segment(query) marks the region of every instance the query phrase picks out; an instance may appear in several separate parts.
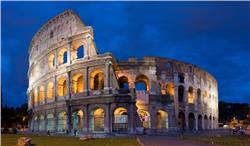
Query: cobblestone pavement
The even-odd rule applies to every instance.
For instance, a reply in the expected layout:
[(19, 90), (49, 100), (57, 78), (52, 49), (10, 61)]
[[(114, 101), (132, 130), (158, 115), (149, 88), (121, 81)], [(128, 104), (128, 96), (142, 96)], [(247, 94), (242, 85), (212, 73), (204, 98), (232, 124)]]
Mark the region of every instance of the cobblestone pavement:
[(215, 144), (200, 141), (190, 140), (185, 140), (187, 139), (182, 140), (178, 137), (159, 136), (140, 136), (139, 138), (138, 136), (141, 146), (217, 146), (219, 145), (213, 145)]

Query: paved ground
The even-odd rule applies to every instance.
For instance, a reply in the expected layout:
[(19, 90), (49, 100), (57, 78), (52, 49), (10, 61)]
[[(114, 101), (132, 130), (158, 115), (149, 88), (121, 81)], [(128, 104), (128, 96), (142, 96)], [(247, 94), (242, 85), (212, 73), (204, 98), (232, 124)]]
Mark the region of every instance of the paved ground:
[(199, 141), (191, 140), (185, 140), (187, 139), (182, 140), (178, 137), (159, 136), (140, 136), (139, 139), (142, 144), (142, 145), (147, 146), (216, 146), (216, 145), (209, 143)]

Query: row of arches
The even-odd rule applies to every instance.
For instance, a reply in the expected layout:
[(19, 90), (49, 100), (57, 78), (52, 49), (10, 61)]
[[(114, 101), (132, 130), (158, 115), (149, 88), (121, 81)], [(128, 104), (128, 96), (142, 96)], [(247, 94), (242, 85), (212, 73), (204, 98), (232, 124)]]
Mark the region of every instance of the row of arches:
[[(149, 91), (150, 87), (149, 81), (148, 77), (142, 74), (136, 77), (134, 82), (135, 84), (135, 90), (140, 90)], [(134, 87), (130, 87), (129, 83), (133, 82), (128, 80), (130, 79), (129, 78), (125, 76), (122, 76), (118, 78), (118, 82), (119, 88), (123, 89), (127, 89), (132, 88)]]
[[(87, 120), (90, 122), (89, 126), (90, 131), (95, 132), (104, 132), (105, 130), (105, 124), (107, 119), (106, 116), (108, 116), (104, 108), (98, 107), (100, 108), (96, 108), (91, 111), (89, 116), (85, 116), (85, 114), (82, 109), (76, 110), (70, 115), (71, 117), (71, 121), (72, 129), (75, 129), (79, 131), (84, 131), (84, 127), (88, 126), (86, 124)], [(69, 129), (67, 122), (68, 116), (66, 112), (62, 111), (55, 115), (52, 113), (47, 114), (46, 117), (42, 114), (38, 116), (35, 116), (33, 120), (33, 131), (47, 131), (47, 130), (59, 132), (66, 132), (67, 129)], [(127, 109), (123, 107), (118, 107), (113, 111), (112, 116), (112, 131), (115, 132), (128, 132), (129, 115)], [(168, 114), (166, 111), (162, 110), (158, 110), (155, 118), (156, 118), (157, 122), (156, 124), (156, 128), (160, 130), (164, 130), (168, 129)], [(139, 113), (138, 114), (141, 119), (142, 124), (143, 123), (144, 128), (150, 128), (150, 115), (147, 111), (141, 110), (137, 112)]]
[[(208, 95), (207, 91), (204, 91), (202, 95), (201, 91), (202, 90), (198, 88), (196, 92), (195, 94), (194, 90), (193, 87), (190, 86), (188, 89), (187, 94), (187, 102), (191, 104), (194, 104), (195, 100), (194, 96), (195, 96), (196, 93), (197, 100), (196, 98), (197, 102), (197, 104), (200, 105), (202, 104), (202, 101), (204, 105), (207, 105), (208, 99)], [(185, 95), (185, 87), (183, 85), (179, 85), (178, 88), (178, 102), (183, 103), (184, 103)], [(212, 98), (210, 94), (209, 97), (210, 100)], [(215, 100), (215, 98), (213, 95), (213, 100)]]
[[(179, 112), (178, 119), (178, 126), (180, 129), (191, 130), (189, 131), (197, 130), (210, 129), (215, 128), (214, 124), (216, 119), (210, 115), (209, 117), (205, 114), (203, 117), (200, 113), (197, 118), (196, 120), (196, 115), (195, 117), (194, 113), (190, 112), (187, 116), (188, 116), (187, 119), (185, 113), (183, 112)], [(188, 125), (185, 124), (189, 123), (188, 124)], [(185, 121), (188, 120), (187, 122)]]
[[(68, 57), (68, 53), (69, 53), (68, 51), (69, 49), (65, 47), (61, 48), (58, 52), (57, 56), (53, 53), (49, 54), (48, 59), (48, 64), (50, 68), (54, 68), (56, 65), (60, 65), (67, 63), (69, 58)], [(75, 45), (72, 45), (72, 47), (70, 52), (71, 57), (71, 61), (74, 60), (76, 60), (84, 57), (84, 46), (79, 44)], [(57, 64), (56, 63), (56, 57), (57, 59)]]
[[(44, 86), (45, 85), (39, 86), (40, 87), (34, 89), (32, 93), (31, 91), (31, 95), (33, 102), (34, 105), (37, 105), (38, 103), (43, 104), (45, 103), (45, 89), (46, 91), (46, 99), (49, 101), (54, 99), (55, 95), (55, 91), (57, 91), (57, 96), (59, 97), (66, 96), (68, 91), (67, 77), (63, 76), (62, 76), (57, 79), (57, 87), (56, 85), (57, 90), (55, 90), (55, 86), (54, 82), (50, 81), (47, 83), (46, 90)], [(100, 69), (98, 69), (91, 72), (90, 77), (90, 90), (103, 90), (104, 88), (104, 72)], [(72, 78), (71, 81), (71, 93), (76, 94), (85, 92), (84, 91), (84, 83), (83, 74), (81, 73), (75, 73)]]

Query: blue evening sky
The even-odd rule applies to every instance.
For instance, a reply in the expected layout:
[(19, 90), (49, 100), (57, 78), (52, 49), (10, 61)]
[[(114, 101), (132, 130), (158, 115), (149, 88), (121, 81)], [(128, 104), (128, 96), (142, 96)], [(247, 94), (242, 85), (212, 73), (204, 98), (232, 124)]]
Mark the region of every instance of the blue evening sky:
[(219, 86), (219, 99), (223, 101), (234, 102), (246, 102), (250, 103), (250, 2), (2, 2), (1, 13), (2, 11), (1, 22), (2, 37), (1, 44), (2, 53), (1, 60), (2, 90), (3, 102), (8, 105), (15, 106), (27, 102), (26, 92), (28, 84), (27, 74), (28, 68), (28, 50), (29, 44), (33, 36), (40, 27), (53, 17), (67, 9), (72, 9), (80, 15), (85, 24), (94, 27), (95, 40), (99, 53), (112, 52), (117, 59), (125, 59), (132, 56), (140, 57), (147, 56), (158, 56), (171, 58), (191, 63), (197, 65), (212, 74), (217, 79)]

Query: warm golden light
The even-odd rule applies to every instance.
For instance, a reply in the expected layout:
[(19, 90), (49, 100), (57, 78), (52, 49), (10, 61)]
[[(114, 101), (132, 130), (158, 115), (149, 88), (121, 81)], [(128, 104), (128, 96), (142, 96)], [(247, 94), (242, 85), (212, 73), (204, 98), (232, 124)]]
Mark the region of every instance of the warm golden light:
[(188, 103), (193, 104), (194, 102), (193, 88), (191, 87), (189, 87), (188, 94)]
[(169, 94), (170, 96), (174, 96), (174, 84), (172, 83), (167, 83), (166, 88), (166, 94)]
[(49, 56), (48, 63), (49, 67), (52, 68), (55, 66), (55, 58), (54, 54), (50, 54)]
[(79, 93), (83, 92), (84, 87), (83, 86), (83, 75), (79, 73), (77, 74), (75, 74), (72, 78), (72, 89), (73, 93)]
[(58, 96), (66, 96), (67, 92), (67, 88), (66, 77), (62, 77), (58, 79)]
[(44, 86), (40, 86), (39, 91), (39, 100), (40, 104), (44, 104), (44, 95), (45, 97), (44, 93), (45, 89), (44, 91)]
[(93, 90), (99, 90), (104, 89), (104, 74), (102, 70), (98, 69), (94, 70), (90, 75), (90, 89)]
[(51, 100), (54, 96), (54, 87), (53, 82), (49, 82), (47, 85), (47, 99)]
[(67, 54), (67, 48), (62, 48), (58, 53), (58, 64), (63, 64), (65, 59), (64, 57), (66, 57), (64, 55), (66, 51)]

